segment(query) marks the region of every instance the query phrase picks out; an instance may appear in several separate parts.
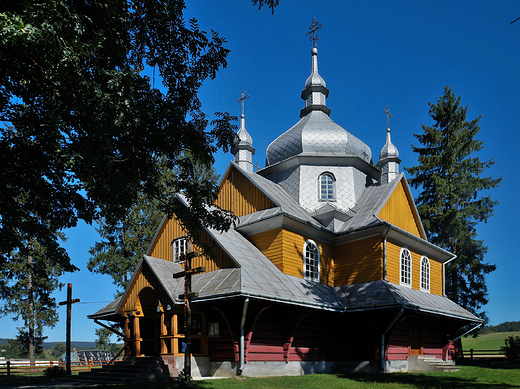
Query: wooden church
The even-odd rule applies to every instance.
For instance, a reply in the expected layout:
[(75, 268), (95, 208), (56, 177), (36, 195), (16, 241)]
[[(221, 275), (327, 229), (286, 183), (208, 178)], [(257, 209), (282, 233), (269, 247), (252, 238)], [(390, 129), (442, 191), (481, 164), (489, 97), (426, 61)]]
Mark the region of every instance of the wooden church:
[[(235, 227), (226, 232), (203, 229), (203, 240), (215, 249), (212, 257), (199, 256), (193, 259), (192, 267), (205, 266), (205, 272), (193, 276), (192, 287), (197, 296), (192, 303), (192, 357), (193, 375), (218, 376), (241, 374), (248, 376), (300, 374), (347, 370), (384, 371), (409, 371), (419, 356), (451, 361), (457, 351), (454, 341), (462, 328), (481, 323), (480, 319), (445, 297), (445, 265), (456, 256), (428, 242), (405, 177), (399, 170), (398, 149), (392, 144), (389, 127), (377, 166), (373, 164), (370, 148), (362, 141), (331, 120), (326, 102), (329, 91), (318, 72), (317, 51), (316, 46), (312, 50), (312, 70), (301, 96), (305, 103), (298, 122), (267, 147), (265, 168), (254, 173), (252, 138), (246, 130), (243, 113), (233, 152), (234, 158), (222, 178), (217, 205), (234, 213), (239, 218)], [(93, 319), (113, 321), (124, 329), (127, 356), (162, 356), (179, 368), (183, 367), (184, 317), (184, 280), (173, 275), (183, 271), (183, 254), (193, 249), (176, 217), (164, 219), (123, 296), (89, 317)], [(189, 204), (181, 193), (176, 198), (189, 210)]]

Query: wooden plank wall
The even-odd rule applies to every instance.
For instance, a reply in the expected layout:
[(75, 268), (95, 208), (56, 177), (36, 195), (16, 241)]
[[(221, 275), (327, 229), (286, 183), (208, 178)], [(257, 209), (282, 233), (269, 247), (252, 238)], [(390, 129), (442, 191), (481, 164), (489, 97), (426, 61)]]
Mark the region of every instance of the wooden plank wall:
[(233, 167), (230, 167), (229, 171), (221, 183), (219, 195), (216, 204), (223, 209), (230, 211), (238, 217), (262, 210), (274, 207), (276, 205), (269, 199), (244, 176), (243, 174)]
[(284, 272), (284, 263), (283, 240), (283, 232), (281, 227), (272, 230), (253, 235), (247, 237), (259, 250), (277, 266), (280, 271)]
[(161, 306), (165, 306), (171, 302), (168, 296), (150, 269), (144, 263), (137, 273), (130, 288), (129, 292), (118, 313), (126, 312), (137, 309), (141, 312), (138, 316), (143, 316), (143, 308), (139, 299), (139, 293), (146, 288), (150, 288), (154, 290)]
[[(150, 252), (150, 256), (169, 261), (173, 261), (173, 252), (172, 241), (187, 234), (177, 219), (173, 218), (165, 221)], [(230, 258), (224, 253), (222, 249), (213, 242), (213, 240), (206, 231), (202, 231), (201, 238), (204, 244), (212, 246), (214, 250), (214, 257), (201, 256), (197, 257), (192, 260), (192, 267), (206, 266), (206, 272), (208, 272), (224, 268), (235, 267)], [(195, 245), (191, 250), (201, 252), (202, 250)]]
[(335, 247), (335, 276), (334, 285), (337, 286), (378, 280), (382, 279), (383, 274), (382, 249), (382, 244), (381, 237), (372, 237), (364, 240), (353, 242)]
[(280, 228), (249, 236), (248, 239), (256, 246), (282, 271), (286, 274), (298, 277), (303, 278), (303, 251), (305, 242), (310, 239), (314, 241), (318, 246), (320, 251), (320, 282), (329, 285), (333, 285), (334, 279), (334, 246), (302, 234), (287, 229)]
[(378, 215), (378, 217), (391, 223), (398, 227), (415, 235), (416, 236), (421, 237), (419, 226), (420, 221), (413, 210), (413, 201), (407, 193), (404, 187), (404, 181), (402, 180), (398, 185)]
[[(389, 281), (398, 285), (400, 284), (400, 255), (402, 246), (387, 240), (387, 277)], [(442, 295), (442, 264), (429, 257), (430, 265), (430, 293), (438, 295)], [(420, 265), (422, 254), (418, 252), (409, 249), (412, 256), (412, 288), (420, 291)]]

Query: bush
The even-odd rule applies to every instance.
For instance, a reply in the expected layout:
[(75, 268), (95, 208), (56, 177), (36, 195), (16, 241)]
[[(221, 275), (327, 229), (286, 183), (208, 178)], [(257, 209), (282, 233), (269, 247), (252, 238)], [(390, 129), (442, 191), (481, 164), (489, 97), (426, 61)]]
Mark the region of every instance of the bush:
[(512, 335), (505, 339), (505, 346), (500, 349), (505, 353), (507, 358), (510, 359), (516, 359), (520, 358), (520, 336), (514, 336)]
[(59, 378), (64, 377), (66, 376), (66, 372), (64, 368), (59, 366), (53, 366), (48, 368), (43, 371), (46, 377), (53, 378)]

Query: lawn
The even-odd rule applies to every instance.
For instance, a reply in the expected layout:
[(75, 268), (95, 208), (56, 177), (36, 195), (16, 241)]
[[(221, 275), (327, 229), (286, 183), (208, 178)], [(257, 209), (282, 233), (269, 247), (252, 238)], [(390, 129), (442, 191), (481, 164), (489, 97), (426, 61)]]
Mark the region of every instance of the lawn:
[[(174, 383), (103, 385), (94, 387), (99, 389), (106, 388), (145, 389), (239, 389), (318, 389), (381, 388), (385, 389), (396, 388), (442, 388), (471, 389), (506, 388), (520, 388), (520, 361), (510, 362), (504, 360), (496, 361), (476, 361), (472, 363), (466, 362), (460, 372), (444, 373), (409, 373), (375, 374), (362, 373), (352, 374), (329, 374), (288, 377), (246, 378), (233, 378), (195, 381), (188, 383)], [(28, 385), (44, 381), (45, 377), (1, 377), (0, 386)]]
[(498, 332), (484, 335), (480, 335), (479, 337), (475, 338), (472, 337), (462, 338), (463, 349), (466, 351), (471, 349), (478, 350), (498, 350), (505, 345), (505, 339), (512, 335), (516, 336), (520, 336), (520, 332)]

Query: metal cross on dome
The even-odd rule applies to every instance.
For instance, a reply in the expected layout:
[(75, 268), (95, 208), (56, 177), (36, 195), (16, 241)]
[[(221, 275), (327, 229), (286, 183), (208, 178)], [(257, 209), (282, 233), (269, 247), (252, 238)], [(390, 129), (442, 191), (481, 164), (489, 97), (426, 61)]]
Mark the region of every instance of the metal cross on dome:
[(237, 102), (241, 102), (242, 104), (242, 117), (244, 114), (244, 103), (245, 99), (249, 98), (250, 96), (248, 93), (246, 96), (244, 89), (242, 92), (242, 97), (238, 99), (237, 98)]
[(386, 110), (385, 108), (384, 112), (387, 116), (387, 128), (389, 128), (389, 118), (393, 116), (389, 111), (389, 107), (387, 104)]
[(323, 27), (322, 24), (318, 23), (314, 17), (312, 23), (309, 28), (312, 31), (307, 32), (306, 36), (310, 36), (312, 32), (312, 37), (309, 38), (309, 40), (313, 41), (313, 47), (316, 48), (316, 41), (319, 40), (319, 36), (315, 35), (317, 30), (322, 28)]

